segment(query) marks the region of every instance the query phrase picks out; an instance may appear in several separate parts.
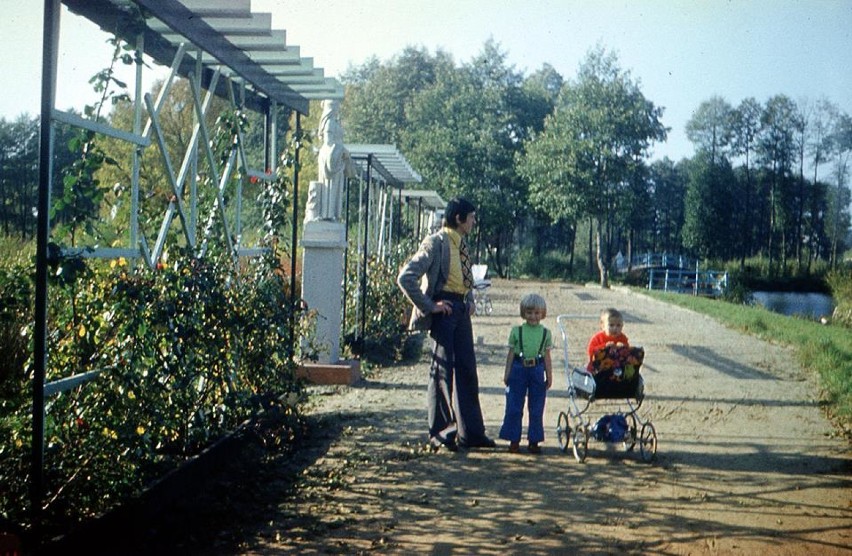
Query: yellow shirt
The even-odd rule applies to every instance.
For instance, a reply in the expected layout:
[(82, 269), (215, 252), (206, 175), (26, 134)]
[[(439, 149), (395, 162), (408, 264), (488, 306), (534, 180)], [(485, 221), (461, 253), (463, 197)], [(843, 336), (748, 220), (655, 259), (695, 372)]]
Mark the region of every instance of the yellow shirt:
[(457, 231), (451, 228), (445, 227), (443, 228), (451, 242), (449, 275), (445, 284), (443, 290), (448, 292), (462, 294), (467, 294), (468, 290), (464, 285), (460, 257), (460, 248), (462, 237)]

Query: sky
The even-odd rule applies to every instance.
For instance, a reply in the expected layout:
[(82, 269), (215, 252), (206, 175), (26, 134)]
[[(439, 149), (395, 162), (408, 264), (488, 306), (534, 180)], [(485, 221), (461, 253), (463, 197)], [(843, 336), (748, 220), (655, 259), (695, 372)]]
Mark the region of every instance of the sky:
[[(492, 38), (507, 55), (507, 63), (527, 76), (547, 62), (567, 80), (574, 79), (579, 66), (590, 50), (599, 46), (617, 54), (620, 67), (630, 73), (647, 99), (664, 109), (662, 121), (670, 129), (668, 141), (652, 146), (652, 159), (692, 157), (694, 150), (683, 129), (699, 104), (717, 94), (734, 106), (750, 96), (763, 103), (776, 94), (784, 94), (798, 102), (828, 99), (852, 115), (852, 0), (351, 0), (251, 0), (252, 12), (272, 12), (272, 27), (287, 31), (287, 43), (299, 45), (301, 56), (313, 58), (314, 66), (324, 68), (326, 76), (334, 77), (374, 56), (385, 62), (408, 46), (425, 47), (431, 54), (440, 49), (451, 54), (458, 65), (472, 60)], [(0, 94), (0, 118), (12, 119), (25, 112), (36, 115), (39, 109), (41, 48), (42, 2), (38, 0), (0, 0), (0, 66), (5, 76)], [(63, 8), (56, 106), (60, 109), (77, 108), (96, 100), (87, 79), (110, 62), (108, 35)]]

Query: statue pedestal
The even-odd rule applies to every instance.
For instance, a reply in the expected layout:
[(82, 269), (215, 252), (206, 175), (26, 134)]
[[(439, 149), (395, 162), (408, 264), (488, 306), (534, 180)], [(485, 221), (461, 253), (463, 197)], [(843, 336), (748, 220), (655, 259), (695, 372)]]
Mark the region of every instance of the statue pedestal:
[(342, 360), (337, 364), (305, 363), (299, 366), (296, 372), (296, 377), (303, 379), (312, 384), (327, 385), (346, 385), (350, 386), (356, 383), (361, 379), (360, 368), (360, 362), (356, 360)]
[(319, 362), (335, 364), (339, 361), (340, 347), (342, 300), (342, 289), (344, 270), (344, 252), (346, 247), (345, 226), (342, 222), (313, 220), (305, 223), (302, 242), (303, 252), (302, 277), (302, 297), (309, 309), (317, 312), (316, 339), (318, 344), (329, 349), (320, 353)]

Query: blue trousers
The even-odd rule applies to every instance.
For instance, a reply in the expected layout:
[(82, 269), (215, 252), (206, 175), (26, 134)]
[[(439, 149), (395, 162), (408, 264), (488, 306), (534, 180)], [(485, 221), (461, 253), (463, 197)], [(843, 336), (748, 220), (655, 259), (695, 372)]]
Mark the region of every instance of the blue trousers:
[(543, 361), (539, 361), (535, 366), (525, 367), (522, 362), (515, 360), (511, 366), (506, 393), (506, 409), (503, 424), (499, 434), (499, 438), (513, 442), (519, 442), (522, 434), (522, 422), (525, 400), (529, 398), (529, 411), (528, 441), (538, 443), (544, 440), (543, 416), (546, 398), (546, 375)]
[(483, 441), (486, 437), (479, 398), (479, 388), (471, 320), (464, 302), (453, 301), (451, 315), (435, 314), (430, 332), (434, 342), (429, 383), (427, 393), (429, 429), (430, 438), (436, 436), (454, 422), (458, 426), (457, 439), (474, 444)]

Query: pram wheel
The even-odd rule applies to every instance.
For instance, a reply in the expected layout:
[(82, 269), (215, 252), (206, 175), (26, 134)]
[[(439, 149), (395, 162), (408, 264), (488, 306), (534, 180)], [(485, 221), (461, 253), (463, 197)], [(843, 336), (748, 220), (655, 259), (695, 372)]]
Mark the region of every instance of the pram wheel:
[(631, 413), (626, 416), (628, 421), (628, 430), (623, 442), (625, 451), (629, 452), (633, 450), (637, 440), (638, 434), (637, 421), (635, 415)]
[(571, 443), (571, 436), (572, 432), (569, 421), (568, 415), (563, 411), (561, 411), (558, 416), (557, 429), (557, 435), (559, 447), (563, 452), (567, 452), (568, 448)]
[(641, 433), (639, 440), (640, 454), (644, 462), (650, 462), (655, 458), (657, 449), (657, 437), (655, 429), (650, 421), (642, 425)]
[(475, 314), (478, 316), (487, 315), (491, 315), (493, 311), (493, 305), (491, 300), (487, 293), (478, 293), (475, 302)]
[(575, 429), (572, 438), (572, 446), (575, 459), (579, 462), (584, 462), (588, 453), (589, 430), (587, 425), (583, 424)]

